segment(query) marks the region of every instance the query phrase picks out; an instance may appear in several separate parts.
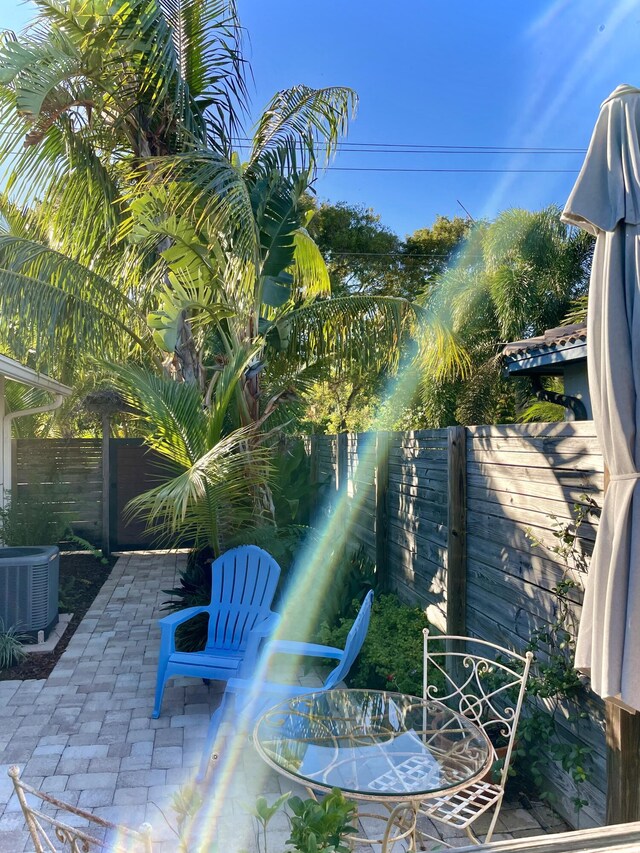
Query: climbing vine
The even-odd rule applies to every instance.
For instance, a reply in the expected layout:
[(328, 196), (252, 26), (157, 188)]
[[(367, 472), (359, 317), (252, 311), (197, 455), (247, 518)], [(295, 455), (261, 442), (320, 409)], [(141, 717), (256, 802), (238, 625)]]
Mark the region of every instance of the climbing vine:
[(532, 544), (553, 553), (562, 567), (562, 577), (552, 589), (555, 601), (552, 622), (533, 631), (528, 647), (535, 655), (535, 663), (528, 684), (526, 710), (519, 727), (519, 737), (515, 756), (518, 775), (529, 779), (542, 799), (552, 803), (555, 797), (549, 786), (547, 772), (548, 757), (557, 762), (575, 783), (577, 793), (572, 801), (577, 814), (589, 803), (581, 792), (581, 785), (590, 779), (592, 772), (590, 765), (590, 748), (579, 743), (569, 743), (562, 735), (557, 721), (562, 710), (568, 723), (574, 723), (588, 716), (584, 708), (587, 692), (584, 682), (575, 668), (575, 656), (577, 629), (576, 606), (579, 602), (582, 589), (580, 578), (588, 569), (588, 557), (578, 536), (581, 526), (591, 518), (599, 516), (599, 507), (591, 496), (583, 494), (573, 506), (572, 517), (569, 521), (550, 516), (555, 544), (550, 546), (544, 544), (528, 529), (527, 536)]

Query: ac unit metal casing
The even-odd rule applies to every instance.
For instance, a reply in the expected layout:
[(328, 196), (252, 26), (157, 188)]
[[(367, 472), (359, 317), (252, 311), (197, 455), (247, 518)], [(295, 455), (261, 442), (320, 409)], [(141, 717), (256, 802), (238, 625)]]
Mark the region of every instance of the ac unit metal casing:
[(5, 629), (14, 626), (21, 633), (36, 637), (39, 631), (44, 631), (45, 639), (58, 621), (59, 559), (59, 549), (55, 547), (35, 546), (31, 547), (0, 547), (0, 615)]

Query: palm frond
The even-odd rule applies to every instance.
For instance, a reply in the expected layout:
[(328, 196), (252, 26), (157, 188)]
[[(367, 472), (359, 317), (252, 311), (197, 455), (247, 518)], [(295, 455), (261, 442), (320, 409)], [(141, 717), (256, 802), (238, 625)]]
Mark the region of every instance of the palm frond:
[(127, 512), (145, 517), (151, 531), (175, 545), (186, 541), (198, 545), (210, 544), (219, 551), (223, 539), (232, 535), (255, 518), (255, 491), (267, 482), (270, 470), (270, 450), (257, 442), (255, 424), (222, 436), (220, 427), (233, 393), (233, 377), (237, 381), (243, 370), (239, 360), (221, 382), (221, 392), (209, 409), (202, 408), (202, 395), (195, 386), (177, 382), (133, 365), (110, 365), (110, 372), (129, 406), (139, 413), (138, 420), (148, 445), (166, 460), (165, 482), (139, 496), (127, 506)]
[(321, 297), (331, 297), (331, 285), (326, 263), (317, 245), (305, 228), (298, 228), (294, 234), (294, 260), (291, 270), (294, 281), (294, 299), (298, 301)]
[(241, 33), (235, 1), (231, 0), (161, 0), (162, 6), (171, 28), (181, 77), (189, 93), (207, 119), (209, 141), (214, 149), (229, 156), (232, 137), (240, 132), (242, 118), (248, 111), (248, 94), (245, 76), (245, 64), (241, 50)]
[(198, 231), (203, 230), (212, 235), (224, 235), (232, 246), (234, 254), (241, 260), (255, 261), (259, 245), (259, 234), (254, 215), (249, 188), (241, 173), (232, 163), (214, 151), (203, 150), (154, 159), (154, 170), (151, 174), (145, 169), (139, 170), (135, 177), (137, 184), (128, 196), (128, 200), (138, 198), (160, 184), (171, 187), (173, 208), (181, 211), (183, 217), (190, 218), (194, 228)]
[(562, 325), (568, 325), (585, 323), (587, 319), (588, 305), (588, 294), (584, 294), (574, 300), (571, 306), (571, 310), (567, 313), (562, 322)]
[(198, 388), (191, 384), (177, 382), (166, 376), (154, 373), (134, 364), (120, 364), (110, 363), (108, 367), (117, 388), (133, 411), (138, 412), (135, 416), (146, 436), (147, 443), (158, 453), (172, 463), (185, 469), (190, 467), (207, 451), (206, 436), (207, 418), (202, 406), (202, 397)]
[(423, 328), (418, 359), (421, 368), (425, 375), (434, 377), (439, 382), (468, 378), (472, 364), (472, 356), (463, 335), (455, 332), (449, 324), (442, 322), (441, 318), (434, 318)]
[(269, 478), (271, 450), (264, 446), (253, 447), (250, 442), (252, 430), (242, 429), (228, 435), (186, 470), (161, 485), (138, 496), (127, 505), (126, 513), (144, 516), (150, 530), (161, 540), (174, 546), (186, 543), (200, 547), (210, 544), (218, 554), (223, 548), (223, 544), (240, 531), (259, 522), (254, 499), (257, 488), (264, 487)]
[(318, 360), (333, 359), (338, 371), (348, 364), (359, 364), (376, 369), (396, 366), (399, 354), (401, 340), (424, 315), (420, 308), (403, 299), (388, 297), (353, 296), (313, 302), (290, 311), (273, 325), (267, 334), (267, 343), (277, 351), (283, 352), (294, 361), (304, 364), (312, 363)]
[(339, 138), (347, 133), (349, 120), (355, 116), (357, 105), (357, 96), (353, 90), (345, 87), (329, 87), (315, 90), (302, 84), (277, 93), (268, 105), (258, 121), (254, 136), (253, 145), (247, 168), (249, 172), (270, 172), (274, 167), (289, 173), (316, 169), (318, 153), (323, 152), (325, 163), (334, 155)]
[(525, 410), (519, 414), (517, 419), (519, 423), (535, 423), (539, 422), (543, 423), (564, 421), (567, 410), (561, 405), (545, 401), (536, 401), (529, 404)]
[(53, 362), (67, 355), (70, 347), (77, 354), (100, 356), (122, 354), (122, 346), (139, 347), (142, 352), (149, 352), (150, 342), (136, 307), (126, 295), (109, 281), (76, 261), (35, 242), (11, 236), (0, 236), (0, 310), (6, 323), (12, 322), (16, 332), (27, 340), (33, 339), (39, 360)]

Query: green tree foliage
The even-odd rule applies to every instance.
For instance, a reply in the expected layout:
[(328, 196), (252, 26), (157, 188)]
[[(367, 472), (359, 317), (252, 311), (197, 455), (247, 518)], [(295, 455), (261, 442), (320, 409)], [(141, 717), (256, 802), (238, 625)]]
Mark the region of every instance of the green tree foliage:
[(401, 261), (402, 244), (398, 236), (381, 223), (380, 216), (371, 209), (360, 205), (350, 205), (343, 201), (333, 204), (325, 202), (318, 207), (310, 223), (309, 230), (326, 261), (334, 294), (362, 293), (372, 295), (401, 295)]
[[(454, 260), (469, 229), (469, 222), (458, 217), (450, 218), (439, 216), (432, 227), (420, 229), (403, 241), (380, 222), (380, 216), (370, 209), (343, 203), (334, 204), (324, 203), (318, 209), (309, 227), (327, 263), (334, 292), (356, 292), (369, 295), (382, 295), (403, 298), (413, 302), (431, 287), (437, 275), (441, 274)], [(387, 428), (410, 428), (425, 420), (423, 407), (416, 393), (411, 393), (399, 409), (397, 402), (387, 410), (384, 403), (388, 380), (392, 374), (383, 363), (375, 371), (370, 363), (365, 372), (359, 363), (354, 363), (347, 372), (332, 370), (330, 365), (309, 388), (306, 397), (306, 420), (310, 429), (321, 432), (360, 431), (368, 429), (375, 418)], [(403, 372), (410, 371), (412, 352), (407, 348), (403, 358)], [(410, 384), (417, 388), (417, 379)]]
[(80, 355), (139, 360), (198, 386), (204, 395), (215, 376), (215, 359), (229, 360), (237, 350), (260, 341), (263, 356), (270, 349), (273, 390), (262, 374), (266, 359), (257, 355), (237, 397), (240, 419), (256, 421), (267, 406), (281, 400), (304, 372), (327, 360), (391, 363), (411, 312), (403, 300), (362, 295), (332, 299), (325, 264), (307, 230), (308, 213), (304, 198), (315, 178), (318, 158), (330, 158), (356, 107), (355, 93), (342, 87), (315, 89), (300, 85), (276, 94), (258, 119), (247, 160), (242, 164), (231, 142), (248, 108), (238, 23), (233, 1), (211, 0), (51, 3), (38, 0), (38, 24), (19, 36), (8, 35), (0, 46), (0, 125), (5, 131), (0, 159), (10, 174), (3, 205), (4, 234), (0, 234), (0, 304), (10, 332), (3, 344), (33, 351), (37, 366), (63, 370), (69, 379)]
[(278, 425), (277, 415), (325, 365), (394, 366), (402, 337), (417, 312), (405, 300), (367, 294), (332, 296), (324, 259), (309, 234), (307, 197), (320, 163), (330, 159), (356, 108), (356, 94), (344, 87), (313, 89), (302, 84), (275, 94), (255, 124), (250, 152), (243, 163), (232, 147), (248, 109), (239, 25), (233, 0), (80, 0), (72, 2), (36, 0), (37, 20), (20, 35), (7, 34), (0, 43), (0, 164), (8, 173), (7, 189), (0, 200), (0, 307), (4, 320), (1, 344), (18, 357), (29, 356), (35, 367), (57, 371), (68, 383), (86, 375), (88, 359), (110, 360), (112, 378), (131, 407), (140, 411), (138, 426), (151, 446), (180, 468), (176, 477), (138, 499), (132, 508), (145, 513), (153, 526), (174, 538), (186, 537), (218, 551), (242, 522), (269, 511), (265, 431)]
[(403, 272), (402, 283), (403, 292), (413, 298), (429, 289), (435, 281), (455, 259), (457, 253), (462, 247), (471, 227), (471, 221), (457, 216), (452, 218), (438, 215), (432, 227), (419, 229), (407, 237), (403, 245), (402, 268)]
[(420, 360), (423, 376), (420, 388), (425, 426), (436, 427), (456, 423), (493, 423), (515, 421), (518, 405), (529, 398), (528, 388), (504, 379), (501, 374), (500, 353), (504, 343), (533, 336), (561, 324), (573, 304), (588, 288), (589, 266), (592, 242), (588, 235), (561, 224), (559, 208), (550, 207), (540, 211), (508, 210), (491, 223), (480, 223), (472, 230), (456, 263), (440, 275), (422, 297), (422, 302), (430, 316)]

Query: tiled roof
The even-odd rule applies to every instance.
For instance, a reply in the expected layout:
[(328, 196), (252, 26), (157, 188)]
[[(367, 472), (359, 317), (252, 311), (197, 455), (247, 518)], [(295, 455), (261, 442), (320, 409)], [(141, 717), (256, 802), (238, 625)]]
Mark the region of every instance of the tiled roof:
[(586, 344), (586, 323), (581, 323), (556, 328), (545, 331), (542, 335), (519, 341), (511, 342), (505, 345), (502, 352), (504, 356), (512, 357), (522, 354), (535, 352), (541, 354), (548, 350), (556, 350), (567, 345)]

